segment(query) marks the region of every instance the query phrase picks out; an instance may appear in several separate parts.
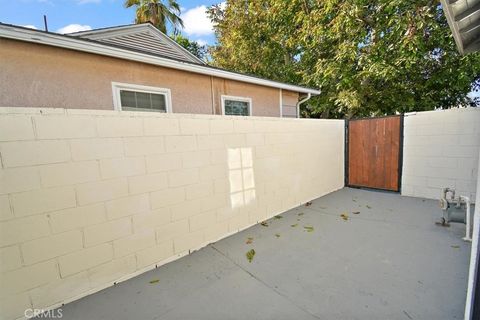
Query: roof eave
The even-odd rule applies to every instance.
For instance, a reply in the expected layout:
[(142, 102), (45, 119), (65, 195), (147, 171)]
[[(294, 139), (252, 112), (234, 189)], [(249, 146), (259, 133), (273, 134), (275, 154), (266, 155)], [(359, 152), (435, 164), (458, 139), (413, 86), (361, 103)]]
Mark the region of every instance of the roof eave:
[(480, 0), (441, 0), (442, 7), (446, 17), (449, 26), (454, 38), (458, 50), (461, 55), (480, 51)]
[(113, 30), (118, 30), (136, 28), (142, 28), (143, 24), (144, 25), (148, 23), (142, 23), (140, 24), (130, 24), (117, 26), (113, 27), (109, 27), (94, 29), (90, 30), (80, 31), (69, 33), (66, 35), (76, 36), (80, 36), (94, 34), (100, 34), (105, 32), (109, 32)]
[(461, 39), (459, 30), (456, 25), (453, 13), (449, 4), (447, 0), (440, 0), (441, 4), (447, 20), (449, 26), (451, 30), (458, 50), (461, 55), (463, 56), (464, 52), (463, 44)]
[(315, 89), (307, 88), (241, 74), (220, 69), (213, 68), (206, 66), (177, 61), (169, 59), (110, 46), (91, 41), (87, 41), (72, 37), (26, 29), (13, 26), (0, 25), (0, 37), (16, 40), (52, 46), (117, 58), (134, 61), (180, 70), (243, 82), (292, 91), (302, 93), (309, 93), (313, 95), (319, 95), (320, 91)]

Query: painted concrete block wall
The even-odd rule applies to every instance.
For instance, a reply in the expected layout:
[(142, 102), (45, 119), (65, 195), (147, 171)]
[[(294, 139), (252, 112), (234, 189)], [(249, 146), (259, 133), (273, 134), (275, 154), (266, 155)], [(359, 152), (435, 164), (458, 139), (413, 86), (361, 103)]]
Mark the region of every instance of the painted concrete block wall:
[(480, 144), (480, 108), (467, 108), (465, 109), (455, 109), (407, 114), (404, 121), (404, 149), (402, 187), (402, 195), (434, 199), (439, 199), (442, 187), (452, 187), (456, 189), (458, 194), (467, 196), (475, 200)]
[(22, 316), (26, 308), (47, 308), (76, 299), (175, 259), (203, 246), (305, 202), (343, 187), (344, 122), (335, 120), (313, 120), (231, 117), (80, 110), (19, 108), (0, 108), (0, 319), (12, 319)]

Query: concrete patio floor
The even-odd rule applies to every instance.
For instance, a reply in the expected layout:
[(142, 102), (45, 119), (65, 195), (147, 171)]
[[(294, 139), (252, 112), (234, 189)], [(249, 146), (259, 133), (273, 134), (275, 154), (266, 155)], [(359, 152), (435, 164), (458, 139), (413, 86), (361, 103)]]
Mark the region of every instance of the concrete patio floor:
[[(311, 206), (302, 206), (281, 214), (282, 218), (268, 220), (268, 226), (257, 225), (207, 247), (190, 255), (85, 298), (63, 306), (63, 319), (134, 319), (138, 320), (149, 319), (328, 319), (463, 319), (467, 280), (470, 244), (462, 241), (464, 225), (454, 224), (449, 228), (438, 227), (433, 223), (441, 213), (436, 201), (405, 197), (397, 194), (346, 188), (313, 201)], [(257, 252), (250, 264), (246, 257), (246, 252), (252, 248)], [(349, 219), (345, 221), (339, 215), (348, 212)], [(252, 244), (245, 244), (249, 237), (253, 238)], [(303, 227), (314, 227), (310, 233)], [(158, 279), (156, 283), (149, 282)]]

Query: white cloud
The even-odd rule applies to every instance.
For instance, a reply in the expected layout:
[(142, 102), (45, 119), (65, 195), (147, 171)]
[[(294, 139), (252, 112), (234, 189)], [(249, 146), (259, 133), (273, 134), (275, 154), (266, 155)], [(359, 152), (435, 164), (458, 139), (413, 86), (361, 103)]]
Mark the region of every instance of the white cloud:
[(209, 35), (213, 33), (213, 25), (206, 13), (207, 7), (204, 5), (202, 5), (185, 11), (180, 15), (184, 23), (184, 31), (189, 35), (199, 35), (197, 36), (205, 35)]
[(207, 45), (208, 44), (207, 41), (201, 39), (197, 39), (196, 41), (198, 45), (203, 46)]
[(57, 30), (57, 33), (59, 33), (63, 34), (76, 32), (83, 31), (92, 30), (91, 26), (87, 25), (73, 24), (71, 24)]
[(37, 27), (33, 25), (24, 25), (23, 27), (33, 29), (35, 29), (36, 31)]

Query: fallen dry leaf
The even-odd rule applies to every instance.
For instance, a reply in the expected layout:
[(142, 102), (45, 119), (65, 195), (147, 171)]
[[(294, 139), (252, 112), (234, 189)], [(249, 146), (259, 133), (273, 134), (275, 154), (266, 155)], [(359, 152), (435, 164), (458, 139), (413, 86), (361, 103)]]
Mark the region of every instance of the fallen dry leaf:
[(291, 227), (297, 227), (299, 225), (297, 224), (292, 224)]
[(278, 216), (274, 216), (274, 219), (281, 219), (284, 217), (280, 215), (276, 215)]
[(278, 238), (280, 237), (280, 234), (276, 233), (278, 234), (275, 234), (275, 237)]
[(360, 214), (360, 212), (358, 211), (356, 211), (351, 213), (355, 214)]
[(313, 232), (314, 230), (313, 226), (304, 226), (305, 231), (309, 232)]
[(249, 262), (250, 263), (251, 263), (256, 253), (254, 249), (250, 249), (252, 250), (249, 250), (246, 254), (247, 259)]
[(246, 244), (250, 244), (253, 243), (253, 237), (248, 237), (246, 243)]
[(151, 284), (154, 284), (159, 282), (159, 279), (155, 279), (148, 282)]
[(308, 202), (304, 205), (307, 206), (307, 207), (312, 205), (313, 202), (311, 201)]
[(341, 216), (343, 220), (347, 221), (349, 218), (348, 214), (347, 213), (343, 213), (339, 216)]
[(261, 225), (265, 227), (268, 227), (269, 226), (267, 221), (263, 221), (262, 223), (261, 221)]

